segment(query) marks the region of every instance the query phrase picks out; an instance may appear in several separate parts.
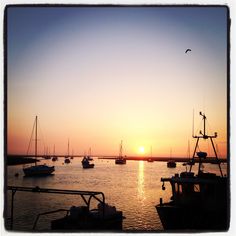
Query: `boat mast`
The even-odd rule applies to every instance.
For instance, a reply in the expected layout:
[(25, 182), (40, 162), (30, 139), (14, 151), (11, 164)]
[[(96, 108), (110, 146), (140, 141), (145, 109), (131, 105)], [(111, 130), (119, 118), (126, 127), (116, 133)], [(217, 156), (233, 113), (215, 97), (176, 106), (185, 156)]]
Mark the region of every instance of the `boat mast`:
[(119, 153), (119, 157), (122, 158), (122, 150), (123, 152), (122, 148), (123, 150), (122, 143), (123, 141), (121, 139), (120, 149)]
[[(35, 158), (37, 158), (37, 118), (38, 118), (36, 115), (35, 124)], [(37, 166), (37, 161), (35, 163)]]
[[(201, 111), (199, 114), (203, 117), (203, 134), (201, 130), (200, 132), (200, 136), (198, 136), (192, 135), (194, 136), (192, 137), (197, 139), (194, 151), (192, 158), (193, 163), (194, 162), (195, 154), (196, 154), (196, 150), (198, 146), (199, 139), (201, 138), (206, 140), (206, 139), (210, 138), (212, 146), (214, 151), (215, 157), (217, 161), (221, 175), (222, 177), (223, 175), (220, 164), (220, 162), (218, 158), (217, 154), (213, 140), (213, 138), (216, 138), (217, 136), (217, 132), (214, 133), (214, 135), (207, 135), (206, 132), (206, 118), (205, 113), (204, 115)], [(199, 157), (199, 170), (200, 172), (200, 167), (202, 163), (201, 157)], [(191, 172), (192, 166), (191, 164), (190, 168), (190, 172)]]
[(68, 158), (69, 156), (69, 138), (68, 140)]

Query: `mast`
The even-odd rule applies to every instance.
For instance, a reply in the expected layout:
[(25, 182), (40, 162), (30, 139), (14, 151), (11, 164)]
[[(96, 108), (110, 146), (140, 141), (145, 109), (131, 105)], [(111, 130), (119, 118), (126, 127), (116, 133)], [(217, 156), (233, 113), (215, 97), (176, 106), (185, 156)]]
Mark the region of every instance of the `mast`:
[[(38, 118), (36, 115), (35, 124), (35, 156), (37, 159), (37, 118)], [(34, 163), (37, 165), (37, 162)]]
[(68, 158), (69, 156), (69, 138), (68, 140)]
[[(194, 160), (196, 152), (198, 145), (200, 139), (205, 139), (205, 140), (209, 138), (211, 141), (212, 146), (214, 151), (215, 157), (217, 161), (221, 175), (222, 177), (223, 175), (220, 164), (220, 162), (218, 158), (217, 154), (213, 140), (213, 138), (216, 138), (217, 136), (217, 132), (214, 133), (214, 135), (207, 135), (206, 132), (206, 117), (204, 113), (200, 112), (199, 111), (199, 115), (203, 117), (203, 133), (202, 131), (198, 132), (201, 134), (198, 136), (192, 135), (194, 136), (192, 137), (197, 139), (194, 151), (192, 158), (193, 163), (194, 161)], [(206, 156), (202, 157), (199, 154), (199, 169), (198, 169), (200, 172), (200, 168), (202, 163), (202, 158), (206, 158)], [(190, 168), (190, 172), (191, 172), (192, 166), (191, 164)]]
[(122, 144), (123, 141), (121, 139), (120, 149), (119, 153), (119, 157), (122, 158), (122, 153), (123, 149)]

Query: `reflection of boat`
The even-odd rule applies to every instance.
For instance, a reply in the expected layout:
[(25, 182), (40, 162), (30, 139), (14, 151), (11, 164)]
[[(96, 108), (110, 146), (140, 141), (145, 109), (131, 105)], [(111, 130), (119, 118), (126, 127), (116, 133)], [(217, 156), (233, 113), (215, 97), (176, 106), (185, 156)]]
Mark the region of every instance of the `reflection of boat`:
[(170, 168), (175, 168), (176, 167), (176, 163), (175, 160), (169, 160), (167, 163), (167, 167)]
[(83, 168), (86, 168), (84, 169), (89, 168), (94, 168), (94, 164), (93, 163), (91, 164), (87, 156), (84, 156), (83, 160), (81, 161)]
[(116, 164), (126, 164), (126, 159), (123, 158), (122, 153), (123, 150), (122, 141), (121, 141), (119, 153), (119, 156), (116, 158), (115, 163)]
[[(23, 169), (23, 173), (24, 171), (25, 176), (43, 176), (48, 175), (55, 171), (55, 170), (54, 166), (47, 166), (46, 164), (42, 165), (37, 165), (37, 162), (34, 163), (36, 164), (28, 167), (24, 167)], [(37, 124), (38, 120), (37, 116), (36, 116), (33, 128), (33, 130), (32, 135), (35, 130), (35, 158), (37, 158), (37, 140), (38, 142), (37, 135)], [(31, 140), (30, 141), (31, 143)]]
[[(200, 132), (200, 136), (192, 136), (197, 139), (192, 159), (193, 160), (197, 158), (199, 163), (197, 174), (191, 172), (192, 168), (192, 165), (190, 165), (189, 171), (185, 171), (170, 178), (161, 178), (162, 183), (163, 181), (162, 189), (165, 190), (164, 182), (170, 182), (172, 189), (172, 193), (171, 202), (163, 203), (161, 197), (160, 202), (156, 207), (158, 213), (164, 228), (167, 230), (173, 229), (182, 230), (227, 230), (228, 226), (228, 217), (227, 192), (228, 181), (227, 177), (223, 175), (218, 157), (216, 151), (213, 139), (217, 137), (217, 132), (213, 135), (207, 135), (205, 129), (205, 124), (206, 116), (201, 113), (199, 114), (203, 116), (204, 128), (204, 133)], [(213, 173), (205, 173), (202, 169), (202, 161), (207, 162), (207, 159), (213, 159), (211, 158), (207, 158), (207, 152), (196, 152), (200, 138), (205, 140), (210, 139), (215, 155), (215, 164), (218, 164), (220, 172), (220, 177)]]

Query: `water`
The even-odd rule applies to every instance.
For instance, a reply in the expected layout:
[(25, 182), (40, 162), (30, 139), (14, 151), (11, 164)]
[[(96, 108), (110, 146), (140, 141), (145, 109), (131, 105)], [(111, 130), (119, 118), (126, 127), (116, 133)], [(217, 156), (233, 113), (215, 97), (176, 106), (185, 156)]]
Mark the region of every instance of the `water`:
[[(119, 210), (123, 211), (123, 215), (127, 218), (123, 220), (123, 230), (128, 231), (143, 231), (164, 230), (157, 213), (155, 207), (159, 202), (162, 196), (164, 202), (169, 201), (171, 194), (170, 185), (166, 186), (166, 190), (162, 191), (160, 177), (169, 177), (186, 169), (181, 163), (177, 163), (177, 168), (171, 169), (166, 167), (166, 162), (127, 161), (127, 165), (115, 165), (115, 160), (110, 160), (94, 159), (95, 169), (83, 169), (81, 163), (81, 158), (74, 158), (70, 164), (64, 164), (64, 158), (60, 158), (56, 163), (49, 160), (40, 161), (49, 165), (55, 165), (55, 175), (44, 177), (24, 177), (22, 166), (8, 166), (8, 185), (34, 187), (64, 189), (94, 191), (100, 191), (104, 193), (106, 202), (115, 206)], [(77, 206), (83, 203), (79, 196), (67, 195), (62, 195), (39, 193), (17, 192), (15, 196), (14, 209), (14, 224), (13, 229), (20, 231), (27, 231), (32, 229), (34, 221), (36, 218), (37, 214), (61, 208), (68, 209), (73, 205)], [(57, 218), (61, 218), (64, 213), (55, 213), (57, 214), (41, 217), (37, 225), (37, 230), (50, 230), (50, 220)], [(206, 169), (207, 166), (210, 170), (219, 174), (218, 170), (215, 165), (208, 164), (204, 164)], [(223, 171), (225, 174), (227, 165), (222, 165)], [(10, 203), (10, 190), (7, 196)], [(15, 173), (19, 173), (19, 177), (15, 177)], [(8, 205), (8, 216), (10, 216), (9, 207)], [(97, 203), (93, 202), (94, 208)]]

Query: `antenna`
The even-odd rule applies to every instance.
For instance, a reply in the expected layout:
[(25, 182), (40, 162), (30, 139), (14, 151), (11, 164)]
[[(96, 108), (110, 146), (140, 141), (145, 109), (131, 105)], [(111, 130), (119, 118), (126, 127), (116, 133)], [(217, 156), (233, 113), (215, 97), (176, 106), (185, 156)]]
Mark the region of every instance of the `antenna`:
[(194, 137), (194, 108), (193, 110), (193, 114), (192, 127), (192, 137)]

